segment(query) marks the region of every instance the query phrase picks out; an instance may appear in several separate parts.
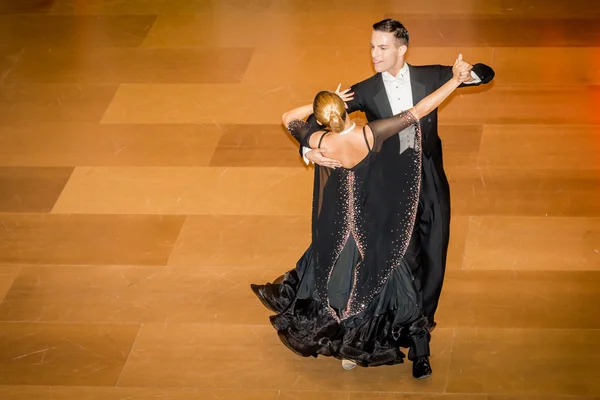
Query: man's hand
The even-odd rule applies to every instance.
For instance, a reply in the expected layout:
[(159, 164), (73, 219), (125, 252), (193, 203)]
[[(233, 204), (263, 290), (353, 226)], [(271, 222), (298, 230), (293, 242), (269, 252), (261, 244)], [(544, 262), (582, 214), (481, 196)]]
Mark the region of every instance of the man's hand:
[(327, 148), (321, 148), (319, 149), (314, 149), (309, 151), (304, 155), (307, 159), (315, 164), (326, 167), (331, 168), (335, 168), (343, 166), (339, 161), (325, 157), (323, 154), (327, 152)]
[(354, 99), (353, 94), (354, 96), (354, 92), (347, 93), (350, 91), (350, 88), (340, 91), (341, 86), (341, 82), (336, 89), (335, 94), (336, 94), (344, 101), (345, 107), (347, 110), (348, 106), (347, 102)]

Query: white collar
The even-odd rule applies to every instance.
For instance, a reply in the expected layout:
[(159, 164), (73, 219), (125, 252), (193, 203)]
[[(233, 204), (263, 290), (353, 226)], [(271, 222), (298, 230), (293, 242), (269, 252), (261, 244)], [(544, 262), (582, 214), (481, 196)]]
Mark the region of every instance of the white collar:
[(384, 71), (382, 74), (384, 81), (386, 81), (405, 80), (408, 76), (409, 68), (408, 69), (408, 64), (405, 62), (403, 66), (400, 70), (396, 76), (394, 76), (390, 73), (388, 71)]

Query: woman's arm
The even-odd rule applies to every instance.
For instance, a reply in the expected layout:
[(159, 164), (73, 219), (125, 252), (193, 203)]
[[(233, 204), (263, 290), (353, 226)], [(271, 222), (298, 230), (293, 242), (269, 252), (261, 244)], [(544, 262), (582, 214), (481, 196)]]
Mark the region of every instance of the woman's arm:
[(298, 142), (303, 147), (310, 148), (310, 138), (313, 132), (310, 125), (304, 119), (308, 117), (313, 112), (313, 108), (312, 104), (303, 106), (290, 110), (282, 115), (282, 122), (287, 130)]
[(287, 128), (291, 121), (298, 120), (303, 120), (313, 113), (313, 104), (308, 104), (291, 110), (287, 112), (282, 115), (282, 121), (285, 127)]

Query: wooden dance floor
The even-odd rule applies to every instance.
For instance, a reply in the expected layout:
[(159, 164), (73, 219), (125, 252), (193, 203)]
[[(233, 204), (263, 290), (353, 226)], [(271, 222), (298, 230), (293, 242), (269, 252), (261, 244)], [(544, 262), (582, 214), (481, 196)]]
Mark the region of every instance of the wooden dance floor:
[[(600, 398), (600, 49), (600, 0), (561, 0), (1, 0), (0, 9), (0, 400), (238, 399), (243, 400), (430, 400), (587, 400)], [(452, 193), (453, 217), (447, 276), (432, 342), (433, 377), (419, 382), (412, 378), (410, 364), (344, 371), (336, 358), (299, 358), (282, 345), (268, 321), (269, 314), (249, 289), (250, 282), (265, 282), (292, 268), (310, 241), (311, 171), (300, 160), (297, 147), (281, 126), (280, 115), (289, 108), (310, 102), (316, 91), (349, 85), (372, 75), (369, 42), (372, 23), (389, 16), (403, 21), (411, 35), (408, 62), (451, 64), (460, 52), (468, 62), (485, 62), (497, 71), (493, 85), (459, 90), (440, 111), (440, 130)]]

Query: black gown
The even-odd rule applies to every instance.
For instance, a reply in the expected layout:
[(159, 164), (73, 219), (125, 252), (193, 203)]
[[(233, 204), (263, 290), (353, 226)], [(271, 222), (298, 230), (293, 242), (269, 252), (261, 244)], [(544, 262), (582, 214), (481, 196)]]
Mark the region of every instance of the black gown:
[[(429, 354), (427, 320), (423, 315), (411, 271), (405, 259), (405, 254), (413, 232), (418, 204), (421, 181), (421, 135), (418, 122), (408, 110), (391, 118), (375, 121), (369, 124), (374, 136), (373, 147), (365, 158), (352, 168), (331, 169), (315, 165), (312, 219), (312, 245), (293, 269), (272, 284), (252, 287), (266, 306), (277, 313), (270, 320), (283, 343), (294, 352), (303, 356), (323, 355), (352, 360), (361, 366), (373, 366), (402, 363), (404, 355), (398, 347), (410, 347), (409, 359)], [(414, 138), (407, 150), (393, 157), (380, 153), (384, 140), (403, 131), (404, 137)], [(310, 133), (305, 122), (296, 120), (289, 124), (288, 131), (303, 145), (308, 147)], [(365, 146), (369, 146), (365, 135)]]

